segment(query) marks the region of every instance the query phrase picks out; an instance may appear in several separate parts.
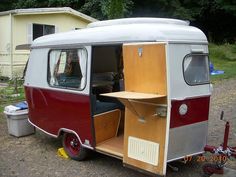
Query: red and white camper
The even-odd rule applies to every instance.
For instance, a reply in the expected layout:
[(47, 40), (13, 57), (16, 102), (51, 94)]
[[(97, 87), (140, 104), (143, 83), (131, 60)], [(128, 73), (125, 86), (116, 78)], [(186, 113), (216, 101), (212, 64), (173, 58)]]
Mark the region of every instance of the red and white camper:
[(54, 34), (38, 38), (33, 42), (27, 69), (24, 86), (29, 109), (29, 121), (33, 126), (54, 137), (63, 136), (63, 147), (72, 159), (83, 160), (86, 156), (88, 149), (96, 151), (122, 160), (124, 165), (136, 169), (164, 176), (166, 173), (167, 163), (189, 156), (202, 154), (207, 143), (208, 119), (211, 90), (209, 78), (208, 41), (203, 32), (196, 27), (190, 26), (188, 22), (174, 19), (148, 18), (130, 18), (95, 22), (90, 24), (87, 28), (63, 33)]

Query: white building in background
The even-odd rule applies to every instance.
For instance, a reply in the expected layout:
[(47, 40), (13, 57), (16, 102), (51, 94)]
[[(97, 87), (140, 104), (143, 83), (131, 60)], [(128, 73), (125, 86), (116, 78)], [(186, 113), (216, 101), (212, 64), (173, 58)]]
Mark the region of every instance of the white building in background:
[[(27, 50), (27, 46), (29, 47), (32, 41), (37, 38), (44, 35), (55, 33), (68, 31), (82, 28), (86, 27), (88, 23), (93, 22), (98, 20), (72, 9), (68, 7), (63, 7), (61, 8), (45, 8), (23, 9), (19, 9), (1, 12), (0, 13), (0, 76), (5, 76), (11, 78), (15, 76), (21, 76), (29, 55), (29, 50)], [(18, 46), (21, 45), (21, 50), (16, 50), (16, 46)]]

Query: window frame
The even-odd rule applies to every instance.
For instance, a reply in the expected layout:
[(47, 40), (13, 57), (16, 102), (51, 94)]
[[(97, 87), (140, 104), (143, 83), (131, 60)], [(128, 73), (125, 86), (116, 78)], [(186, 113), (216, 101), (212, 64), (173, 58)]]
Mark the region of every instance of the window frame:
[[(190, 86), (194, 86), (203, 85), (210, 84), (210, 77), (209, 62), (210, 62), (209, 58), (209, 54), (207, 53), (190, 53), (186, 55), (185, 55), (182, 62), (182, 72), (185, 83)], [(185, 73), (184, 68), (185, 70), (184, 64), (186, 59), (190, 57), (191, 57), (194, 56), (202, 56), (207, 57), (208, 68), (209, 80), (205, 82), (197, 83), (190, 83), (186, 80), (185, 75)]]
[[(66, 47), (52, 48), (48, 51), (47, 64), (47, 83), (49, 87), (54, 88), (62, 89), (67, 90), (77, 91), (81, 91), (85, 90), (85, 89), (87, 85), (87, 79), (88, 75), (87, 71), (88, 67), (88, 52), (86, 48), (87, 47), (80, 46), (82, 47), (76, 47), (68, 48)], [(86, 65), (85, 72), (86, 74), (84, 87), (82, 89), (78, 88), (69, 87), (57, 85), (51, 85), (50, 82), (51, 77), (50, 74), (51, 76), (50, 69), (50, 54), (52, 51), (59, 50), (63, 51), (72, 50), (79, 50), (77, 49), (81, 49), (85, 50), (87, 56), (86, 61)]]

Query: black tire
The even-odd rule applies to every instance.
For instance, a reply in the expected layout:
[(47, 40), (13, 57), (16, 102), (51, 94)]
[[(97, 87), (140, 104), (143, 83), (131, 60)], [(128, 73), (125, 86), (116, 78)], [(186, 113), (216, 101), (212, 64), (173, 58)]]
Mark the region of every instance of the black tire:
[(78, 138), (75, 134), (71, 133), (65, 133), (64, 132), (62, 141), (63, 147), (65, 151), (70, 158), (74, 160), (81, 161), (85, 159), (87, 157), (88, 153), (88, 149), (87, 149), (82, 146), (81, 146), (80, 142)]

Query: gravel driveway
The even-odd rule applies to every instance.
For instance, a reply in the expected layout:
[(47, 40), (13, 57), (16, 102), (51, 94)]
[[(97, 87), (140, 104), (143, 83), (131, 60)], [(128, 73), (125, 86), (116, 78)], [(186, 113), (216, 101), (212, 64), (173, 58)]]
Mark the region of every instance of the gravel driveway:
[[(7, 177), (19, 176), (20, 177), (45, 177), (47, 176), (52, 177), (56, 176), (61, 177), (67, 176), (72, 177), (88, 177), (92, 176), (111, 177), (143, 177), (147, 175), (123, 167), (121, 161), (110, 157), (93, 152), (88, 160), (81, 162), (71, 160), (67, 160), (57, 156), (57, 150), (61, 145), (61, 140), (52, 138), (38, 131), (37, 131), (35, 135), (20, 138), (16, 138), (8, 135), (6, 120), (1, 112), (0, 115), (0, 176)], [(236, 135), (234, 136), (232, 132), (236, 133), (236, 78), (219, 82), (214, 85), (214, 91), (211, 100), (211, 104), (209, 128), (209, 144), (218, 145), (222, 143), (224, 127), (224, 122), (219, 120), (221, 110), (225, 110), (225, 119), (230, 120), (233, 125), (232, 126), (230, 137), (230, 144), (236, 146)], [(179, 168), (178, 172), (175, 172), (168, 167), (167, 177), (198, 177), (202, 176), (201, 167), (203, 163), (192, 159), (192, 162), (187, 164), (176, 162), (171, 165)], [(228, 167), (236, 169), (236, 160), (230, 160), (227, 164)]]

